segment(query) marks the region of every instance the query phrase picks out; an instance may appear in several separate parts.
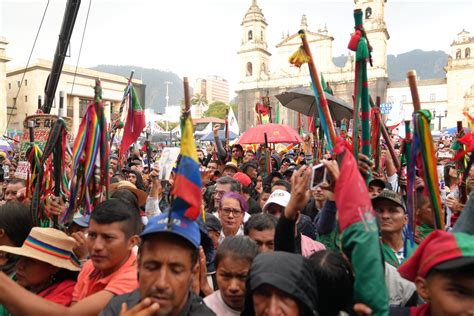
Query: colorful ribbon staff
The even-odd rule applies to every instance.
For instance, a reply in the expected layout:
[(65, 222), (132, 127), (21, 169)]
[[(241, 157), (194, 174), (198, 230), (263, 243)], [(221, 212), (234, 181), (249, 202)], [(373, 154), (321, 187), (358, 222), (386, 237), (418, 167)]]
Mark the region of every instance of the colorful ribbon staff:
[(307, 40), (306, 35), (304, 30), (300, 30), (298, 33), (302, 40), (302, 44), (298, 50), (289, 58), (289, 62), (297, 67), (301, 67), (304, 63), (308, 63), (309, 71), (312, 82), (311, 87), (315, 96), (322, 129), (326, 138), (328, 149), (332, 151), (333, 146), (336, 142), (336, 134), (330, 112), (329, 113), (328, 103), (320, 80), (317, 71)]
[(95, 95), (95, 101), (89, 105), (80, 125), (73, 147), (73, 163), (72, 178), (70, 190), (70, 204), (62, 219), (63, 222), (70, 221), (77, 207), (85, 208), (86, 213), (90, 213), (95, 205), (99, 203), (104, 192), (108, 198), (109, 177), (108, 173), (109, 161), (109, 147), (107, 125), (104, 107), (102, 100), (102, 89), (99, 80), (96, 80)]
[[(65, 162), (67, 131), (66, 124), (63, 119), (59, 118), (52, 127), (42, 155), (40, 164), (42, 168), (39, 171), (33, 194), (31, 206), (31, 210), (33, 217), (34, 224), (43, 227), (50, 227), (49, 200), (49, 196), (53, 195), (60, 198), (61, 193), (67, 192), (63, 179), (65, 176)], [(58, 228), (58, 217), (52, 217), (54, 227)]]
[[(407, 73), (410, 88), (413, 101), (414, 110), (414, 131), (415, 141), (412, 148), (412, 151), (418, 152), (421, 157), (423, 173), (423, 178), (425, 185), (425, 190), (427, 191), (431, 204), (434, 215), (435, 228), (438, 229), (444, 230), (444, 220), (442, 214), (442, 208), (440, 191), (437, 170), (435, 152), (431, 135), (430, 125), (431, 113), (429, 110), (421, 110), (419, 97), (416, 82), (416, 72), (413, 70)], [(413, 169), (408, 172), (414, 173)], [(413, 161), (410, 165), (413, 166)]]
[[(359, 9), (354, 10), (355, 30), (351, 37), (348, 47), (351, 50), (356, 52), (355, 81), (354, 90), (354, 118), (353, 137), (354, 155), (357, 161), (359, 151), (358, 147), (359, 115), (359, 110), (361, 110), (362, 124), (362, 153), (368, 157), (371, 157), (370, 132), (370, 104), (368, 87), (367, 62), (368, 60), (372, 65), (371, 56), (372, 47), (370, 45), (363, 27), (363, 12)], [(366, 181), (370, 176), (368, 173)]]

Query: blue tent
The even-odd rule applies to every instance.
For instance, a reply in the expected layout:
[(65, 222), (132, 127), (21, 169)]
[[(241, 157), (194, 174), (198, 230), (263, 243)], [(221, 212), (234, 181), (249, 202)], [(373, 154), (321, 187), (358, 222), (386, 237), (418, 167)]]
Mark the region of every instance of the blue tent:
[[(198, 139), (201, 141), (214, 141), (214, 136), (213, 132), (211, 132)], [(219, 138), (221, 141), (225, 141), (225, 131), (223, 130), (219, 130)], [(229, 140), (232, 140), (238, 137), (239, 136), (230, 131), (229, 132)]]

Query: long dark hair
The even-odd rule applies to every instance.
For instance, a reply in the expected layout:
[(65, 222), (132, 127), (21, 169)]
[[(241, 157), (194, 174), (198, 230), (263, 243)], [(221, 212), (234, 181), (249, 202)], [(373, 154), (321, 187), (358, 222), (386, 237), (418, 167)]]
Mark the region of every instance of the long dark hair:
[(339, 252), (329, 250), (325, 250), (314, 253), (309, 259), (316, 277), (316, 285), (318, 289), (319, 298), (318, 305), (318, 311), (320, 315), (337, 316), (340, 311), (348, 311), (352, 304), (354, 278), (350, 264)]
[(444, 177), (445, 185), (448, 187), (450, 187), (452, 183), (451, 182), (451, 178), (449, 174), (450, 170), (456, 168), (455, 166), (451, 164), (446, 164), (444, 168)]

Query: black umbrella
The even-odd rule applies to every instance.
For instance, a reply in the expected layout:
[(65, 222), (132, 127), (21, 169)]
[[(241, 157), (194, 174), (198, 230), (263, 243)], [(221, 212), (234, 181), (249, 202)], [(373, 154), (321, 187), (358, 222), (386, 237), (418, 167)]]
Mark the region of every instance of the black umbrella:
[[(280, 102), (284, 106), (307, 116), (313, 116), (316, 112), (316, 117), (320, 117), (317, 110), (316, 99), (312, 91), (308, 88), (297, 88), (292, 90), (285, 92), (275, 96)], [(349, 119), (353, 118), (353, 107), (344, 101), (325, 92), (325, 96), (327, 100), (332, 119), (335, 121), (339, 121), (344, 118)]]

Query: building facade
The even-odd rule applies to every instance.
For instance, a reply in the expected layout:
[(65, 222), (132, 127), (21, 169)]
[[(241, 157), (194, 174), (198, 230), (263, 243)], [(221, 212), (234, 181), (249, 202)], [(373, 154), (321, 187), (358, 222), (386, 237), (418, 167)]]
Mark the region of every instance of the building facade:
[(474, 39), (469, 32), (462, 30), (451, 44), (451, 52), (449, 57), (447, 66), (445, 68), (447, 81), (448, 99), (449, 106), (448, 113), (448, 121), (450, 127), (456, 126), (456, 121), (463, 121), (466, 123), (463, 113), (465, 111), (474, 115)]
[[(451, 113), (452, 109), (448, 110), (448, 96), (447, 81), (445, 77), (441, 79), (418, 80), (417, 84), (419, 95), (421, 108), (430, 110), (433, 116), (431, 123), (432, 127), (432, 130), (443, 130), (453, 126), (448, 124), (448, 117)], [(413, 104), (410, 90), (407, 80), (402, 81), (391, 81), (387, 90), (387, 98), (386, 103), (390, 104), (396, 113), (390, 113), (395, 117), (401, 119), (412, 120), (411, 115), (413, 111)]]
[(0, 37), (0, 132), (2, 136), (6, 132), (7, 120), (7, 95), (6, 72), (6, 64), (11, 60), (7, 56), (6, 52), (6, 48), (8, 44), (7, 40), (3, 37)]
[(221, 77), (217, 76), (209, 76), (205, 79), (201, 78), (197, 79), (195, 84), (194, 91), (194, 95), (199, 94), (205, 98), (208, 104), (216, 102), (222, 102), (228, 105), (229, 101), (229, 84), (227, 80)]
[[(102, 96), (105, 103), (108, 120), (119, 113), (120, 106), (125, 88), (128, 82), (124, 77), (83, 68), (78, 68), (74, 79), (75, 67), (64, 64), (52, 108), (50, 113), (57, 115), (59, 110), (59, 95), (61, 90), (64, 94), (64, 114), (73, 119), (73, 134), (77, 132), (80, 123), (88, 104), (94, 97), (95, 80), (100, 78), (102, 86)], [(23, 122), (26, 116), (35, 114), (38, 109), (38, 98), (44, 99), (43, 95), (46, 82), (53, 62), (41, 59), (29, 66), (26, 72), (19, 95), (18, 91), (25, 67), (8, 70), (6, 77), (7, 87), (7, 114), (9, 121), (7, 133), (20, 134), (23, 129)], [(141, 80), (134, 79), (133, 82), (141, 104), (145, 107), (145, 87)]]
[[(240, 61), (240, 80), (237, 86), (237, 103), (239, 107), (239, 126), (242, 131), (256, 124), (256, 117), (254, 113), (254, 107), (261, 97), (268, 94), (273, 108), (277, 101), (273, 96), (293, 88), (309, 86), (311, 80), (307, 66), (297, 68), (290, 65), (287, 59), (301, 46), (301, 40), (297, 34), (283, 36), (276, 46), (276, 56), (272, 56), (268, 50), (267, 35), (267, 23), (261, 8), (257, 5), (257, 1), (253, 0), (241, 23), (242, 31), (241, 45), (238, 53)], [(370, 94), (385, 99), (388, 81), (387, 66), (387, 43), (389, 36), (384, 19), (385, 0), (355, 0), (355, 8), (363, 9), (364, 17), (364, 25), (373, 50), (373, 66), (368, 68), (368, 78)], [(346, 64), (342, 67), (335, 66), (333, 62), (332, 47), (333, 38), (325, 27), (314, 32), (309, 30), (306, 16), (302, 15), (300, 28), (305, 30), (308, 41), (318, 72), (324, 74), (325, 80), (330, 83), (335, 95), (351, 104), (354, 87), (354, 71), (355, 63), (352, 54), (347, 59)], [(295, 112), (282, 107), (280, 114), (286, 124), (296, 127), (297, 123), (297, 116)], [(276, 69), (269, 69), (270, 58), (276, 58)]]

